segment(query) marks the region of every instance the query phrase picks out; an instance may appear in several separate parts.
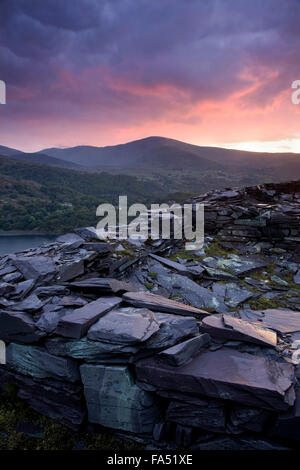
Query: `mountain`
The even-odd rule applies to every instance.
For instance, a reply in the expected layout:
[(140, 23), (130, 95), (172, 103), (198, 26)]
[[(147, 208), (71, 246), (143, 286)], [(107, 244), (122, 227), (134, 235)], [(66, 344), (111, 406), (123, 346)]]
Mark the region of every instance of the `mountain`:
[(246, 171), (255, 172), (265, 168), (274, 176), (293, 178), (300, 177), (300, 155), (292, 153), (266, 153), (242, 151), (215, 147), (199, 146), (186, 143), (177, 140), (160, 137), (150, 137), (120, 145), (103, 147), (83, 146), (68, 148), (51, 148), (40, 151), (50, 156), (87, 167), (102, 167), (123, 169), (127, 168), (144, 169), (159, 169), (208, 170)]
[(11, 148), (3, 146), (0, 146), (0, 155), (17, 160), (35, 164), (41, 164), (49, 166), (55, 166), (63, 168), (76, 169), (81, 169), (81, 167), (75, 163), (67, 161), (63, 159), (59, 159), (48, 155), (43, 152), (27, 153)]

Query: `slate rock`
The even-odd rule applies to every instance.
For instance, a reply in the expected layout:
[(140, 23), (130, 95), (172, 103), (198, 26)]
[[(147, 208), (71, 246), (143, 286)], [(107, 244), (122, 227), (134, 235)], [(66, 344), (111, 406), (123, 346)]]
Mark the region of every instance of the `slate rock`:
[(144, 434), (151, 433), (159, 412), (155, 397), (151, 394), (142, 390), (136, 386), (127, 366), (88, 365), (84, 364), (80, 368), (81, 375), (84, 386), (84, 392), (87, 404), (89, 421), (95, 423), (111, 428), (139, 434)]
[(59, 270), (58, 279), (61, 282), (65, 282), (73, 279), (84, 274), (85, 271), (84, 266), (84, 261), (82, 260), (78, 260), (74, 262), (72, 262), (72, 263), (60, 266)]
[(242, 303), (254, 297), (256, 295), (250, 291), (242, 287), (235, 283), (229, 283), (227, 284), (226, 285), (226, 294), (225, 301), (226, 305), (230, 307), (230, 308), (234, 308), (241, 304)]
[(78, 228), (74, 229), (74, 233), (86, 241), (89, 240), (97, 240), (98, 238), (97, 232), (95, 228), (93, 227), (80, 227), (82, 228)]
[(11, 308), (12, 310), (17, 311), (22, 311), (30, 313), (34, 313), (38, 311), (42, 308), (44, 304), (36, 295), (33, 294), (28, 297), (27, 298), (20, 302), (15, 303)]
[(105, 254), (110, 252), (109, 245), (105, 242), (92, 242), (88, 243), (84, 243), (82, 247), (86, 250), (98, 252), (96, 253), (100, 254)]
[(263, 316), (260, 320), (263, 326), (270, 328), (281, 333), (290, 333), (300, 331), (300, 312), (296, 312), (291, 310), (275, 309), (262, 310)]
[(4, 282), (1, 282), (0, 285), (0, 296), (6, 295), (14, 291), (14, 286), (15, 285)]
[(49, 286), (41, 286), (35, 289), (34, 293), (39, 297), (43, 298), (44, 297), (48, 297), (64, 295), (68, 294), (69, 292), (68, 288), (65, 286), (56, 285), (53, 285)]
[(27, 314), (22, 312), (18, 312), (4, 311), (0, 310), (0, 338), (6, 342), (15, 342), (23, 344), (27, 344), (37, 342), (45, 335), (37, 329), (35, 324), (32, 318)]
[(50, 378), (61, 379), (68, 382), (75, 382), (79, 380), (80, 376), (77, 363), (71, 359), (59, 357), (50, 354), (43, 348), (36, 346), (23, 345), (11, 343), (7, 346), (6, 351), (7, 365), (17, 372), (24, 375), (28, 375), (35, 378), (44, 379)]
[(179, 272), (182, 274), (188, 275), (189, 273), (189, 271), (187, 267), (181, 264), (168, 259), (151, 253), (149, 256), (159, 262), (166, 266)]
[(59, 305), (65, 307), (82, 307), (88, 303), (86, 300), (79, 297), (68, 296), (64, 296), (59, 302)]
[(229, 315), (212, 315), (204, 319), (199, 327), (201, 331), (206, 332), (216, 338), (225, 340), (242, 341), (258, 344), (265, 346), (276, 346), (277, 342), (277, 337), (276, 333), (270, 330), (264, 329), (251, 323), (241, 319), (239, 319)]
[(14, 283), (19, 281), (23, 278), (22, 274), (17, 272), (12, 272), (14, 273), (6, 274), (6, 275), (2, 277), (3, 282), (10, 283)]
[(172, 295), (180, 295), (187, 302), (191, 305), (197, 308), (205, 308), (217, 311), (223, 312), (227, 310), (224, 300), (215, 295), (210, 290), (203, 287), (187, 277), (176, 274), (166, 275), (159, 275), (157, 277), (157, 283), (170, 291)]
[(164, 349), (172, 346), (184, 339), (196, 335), (199, 331), (196, 319), (192, 317), (178, 315), (174, 315), (166, 313), (156, 312), (155, 315), (160, 326), (159, 330), (150, 337), (143, 346), (145, 349), (152, 350)]
[(272, 417), (272, 413), (266, 410), (258, 409), (240, 405), (234, 405), (230, 412), (229, 421), (227, 425), (227, 432), (234, 434), (240, 434), (246, 431), (250, 431), (260, 433), (264, 431), (270, 421)]
[(16, 267), (12, 265), (8, 264), (7, 264), (2, 267), (0, 267), (0, 277), (4, 276), (8, 274), (10, 274), (16, 271)]
[(89, 330), (87, 335), (88, 339), (96, 341), (100, 340), (108, 343), (125, 344), (129, 345), (144, 342), (159, 330), (159, 324), (154, 313), (147, 309), (140, 309), (130, 308), (128, 309), (112, 310), (96, 322)]
[(70, 290), (78, 290), (85, 293), (110, 293), (119, 294), (130, 291), (134, 291), (136, 290), (133, 284), (115, 279), (109, 278), (90, 278), (85, 280), (73, 282), (69, 284)]
[(294, 372), (293, 368), (290, 364), (271, 361), (263, 357), (240, 352), (230, 348), (223, 348), (216, 351), (204, 350), (188, 363), (180, 367), (174, 367), (160, 362), (159, 358), (155, 357), (140, 360), (136, 364), (136, 373), (139, 383), (148, 384), (158, 390), (177, 390), (178, 392), (192, 394), (196, 396), (202, 395), (231, 401), (266, 409), (285, 410), (294, 403), (295, 397), (293, 386)]
[(210, 402), (203, 400), (202, 405), (200, 401), (196, 404), (186, 403), (178, 401), (171, 401), (167, 410), (165, 419), (168, 421), (175, 422), (184, 426), (196, 428), (200, 428), (207, 431), (211, 431), (215, 433), (224, 433), (226, 425), (226, 416), (225, 407), (215, 402)]
[(127, 303), (137, 307), (142, 307), (149, 308), (150, 310), (182, 315), (193, 316), (197, 318), (201, 318), (205, 315), (208, 315), (209, 313), (203, 310), (168, 299), (154, 294), (142, 292), (129, 292), (124, 294), (123, 295), (123, 300)]
[(90, 327), (101, 317), (110, 310), (120, 305), (122, 299), (118, 297), (102, 297), (95, 301), (89, 303), (83, 307), (77, 309), (73, 312), (64, 316), (60, 321), (56, 333), (62, 336), (78, 339), (85, 336)]
[(199, 353), (202, 348), (206, 346), (209, 342), (210, 338), (208, 334), (204, 333), (187, 340), (163, 351), (158, 354), (158, 357), (164, 362), (170, 365), (177, 366), (177, 367), (187, 363), (188, 362)]
[(67, 244), (71, 244), (79, 242), (82, 243), (80, 244), (84, 243), (84, 239), (82, 238), (78, 235), (74, 233), (67, 233), (67, 234), (60, 236), (56, 239), (57, 242)]
[(97, 341), (92, 341), (84, 337), (79, 340), (73, 340), (56, 337), (47, 339), (45, 343), (46, 348), (50, 354), (53, 354), (59, 356), (64, 356), (79, 360), (82, 360), (88, 363), (120, 363), (118, 364), (128, 363), (133, 355), (137, 353), (139, 347), (108, 343)]
[(25, 297), (34, 287), (35, 283), (35, 280), (33, 279), (28, 279), (28, 280), (18, 283), (15, 287), (14, 294), (14, 298), (16, 297), (21, 298)]
[(58, 324), (61, 318), (65, 315), (66, 315), (66, 310), (62, 309), (60, 310), (49, 310), (43, 311), (40, 317), (36, 323), (36, 327), (37, 327), (42, 331), (48, 334), (53, 333), (57, 327)]
[(32, 279), (36, 280), (40, 278), (46, 279), (50, 279), (54, 276), (55, 270), (55, 266), (53, 260), (49, 257), (43, 256), (21, 257), (12, 258), (12, 262), (23, 275), (26, 280)]
[(300, 268), (295, 275), (293, 279), (294, 281), (294, 283), (299, 284), (300, 284)]

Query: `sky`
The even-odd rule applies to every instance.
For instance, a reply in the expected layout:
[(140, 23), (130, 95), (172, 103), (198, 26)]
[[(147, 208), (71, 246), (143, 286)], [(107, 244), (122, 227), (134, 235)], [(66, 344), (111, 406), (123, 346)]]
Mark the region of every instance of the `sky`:
[(292, 82), (300, 79), (300, 0), (58, 0), (0, 0), (0, 80), (6, 81), (7, 104), (0, 106), (0, 144), (31, 152), (49, 147), (66, 147), (80, 145), (113, 145), (153, 135), (169, 137), (200, 145), (208, 145), (259, 151), (300, 152), (300, 106), (292, 103)]

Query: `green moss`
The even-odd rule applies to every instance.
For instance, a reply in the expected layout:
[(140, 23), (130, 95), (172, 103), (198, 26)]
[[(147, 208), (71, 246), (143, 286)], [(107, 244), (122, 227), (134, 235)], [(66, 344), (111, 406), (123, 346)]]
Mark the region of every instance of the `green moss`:
[(212, 243), (206, 248), (205, 249), (206, 256), (210, 256), (223, 257), (227, 256), (229, 254), (237, 254), (237, 251), (233, 249), (229, 250), (227, 250), (220, 246), (218, 242), (213, 242), (215, 243)]
[(151, 291), (153, 289), (154, 285), (154, 284), (149, 282), (145, 282), (144, 284), (147, 289)]
[(153, 279), (157, 279), (158, 274), (156, 272), (148, 271), (148, 276), (152, 278)]
[(286, 304), (277, 299), (268, 299), (263, 296), (256, 300), (249, 300), (249, 304), (252, 310), (264, 310), (274, 308), (286, 308)]

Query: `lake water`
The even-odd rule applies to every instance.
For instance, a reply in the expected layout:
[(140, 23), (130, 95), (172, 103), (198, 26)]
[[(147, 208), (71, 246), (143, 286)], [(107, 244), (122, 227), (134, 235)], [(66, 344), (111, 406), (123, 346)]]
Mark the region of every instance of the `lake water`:
[(25, 250), (29, 248), (34, 248), (39, 246), (44, 243), (50, 243), (55, 240), (56, 236), (38, 235), (27, 235), (5, 236), (0, 236), (0, 255), (9, 254), (16, 252)]

